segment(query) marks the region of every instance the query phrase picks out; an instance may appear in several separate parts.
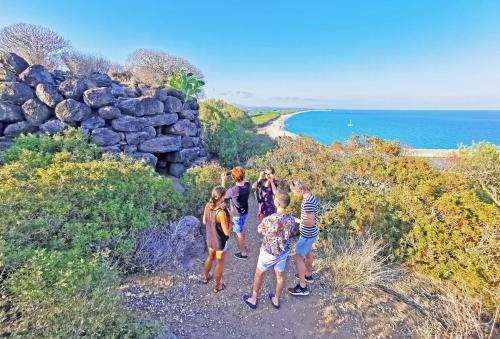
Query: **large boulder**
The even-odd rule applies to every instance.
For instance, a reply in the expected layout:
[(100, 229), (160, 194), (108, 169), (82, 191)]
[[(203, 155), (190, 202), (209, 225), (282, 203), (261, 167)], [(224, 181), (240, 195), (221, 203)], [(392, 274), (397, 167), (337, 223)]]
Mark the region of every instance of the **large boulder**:
[(52, 110), (38, 99), (34, 98), (26, 101), (21, 107), (24, 114), (26, 120), (35, 126), (39, 126), (48, 120), (52, 114)]
[(200, 149), (194, 148), (190, 148), (188, 149), (183, 149), (177, 152), (175, 152), (167, 154), (166, 160), (173, 163), (185, 163), (193, 160), (197, 157), (199, 150)]
[(193, 99), (188, 101), (183, 104), (183, 109), (194, 110), (199, 110), (200, 107), (196, 99)]
[(0, 68), (0, 81), (19, 82), (20, 80), (18, 76), (14, 73), (8, 69), (1, 67)]
[(92, 142), (100, 146), (108, 146), (112, 145), (117, 144), (120, 140), (121, 139), (119, 134), (108, 128), (97, 128), (92, 131), (91, 138)]
[(175, 97), (183, 101), (185, 100), (185, 94), (182, 92), (178, 90), (172, 88), (168, 88), (167, 91), (167, 95)]
[(29, 67), (20, 74), (20, 79), (30, 86), (34, 88), (40, 83), (55, 84), (52, 75), (46, 70), (44, 66), (40, 65), (32, 65)]
[(33, 92), (30, 87), (23, 83), (19, 82), (0, 82), (0, 100), (9, 101), (15, 104), (21, 105), (27, 100), (32, 98), (35, 96)]
[(95, 87), (97, 88), (92, 88), (85, 91), (83, 95), (83, 99), (85, 103), (92, 108), (99, 108), (108, 105), (113, 104), (116, 100), (114, 96), (111, 91), (111, 87)]
[(161, 101), (163, 101), (167, 98), (168, 94), (166, 89), (160, 88), (155, 88), (144, 87), (140, 88), (142, 95), (145, 96), (153, 97)]
[(60, 133), (65, 129), (69, 127), (70, 126), (61, 121), (56, 119), (52, 119), (54, 120), (50, 120), (39, 126), (40, 131), (47, 134), (51, 135), (55, 134)]
[(173, 176), (178, 178), (182, 176), (182, 174), (186, 171), (186, 167), (183, 164), (179, 163), (170, 163), (168, 166), (168, 170), (169, 174)]
[(92, 113), (92, 111), (90, 107), (84, 104), (73, 99), (66, 99), (59, 103), (55, 108), (55, 112), (57, 117), (62, 121), (69, 124), (74, 124), (84, 120), (90, 117)]
[(206, 251), (206, 243), (203, 236), (201, 223), (195, 216), (185, 216), (178, 221), (167, 225), (158, 225), (142, 232), (137, 239), (134, 256), (137, 265), (145, 269), (152, 270), (160, 270), (168, 268), (175, 268), (184, 271), (195, 271), (199, 269), (199, 261), (205, 257)]
[(111, 86), (111, 90), (112, 94), (116, 97), (122, 97), (126, 96), (126, 92), (124, 88), (121, 86), (115, 83), (112, 83)]
[(122, 115), (120, 109), (116, 107), (112, 106), (106, 106), (98, 108), (98, 112), (99, 116), (106, 120), (109, 120), (116, 119), (123, 116)]
[(157, 136), (157, 137), (141, 142), (138, 147), (138, 150), (142, 152), (153, 153), (165, 153), (177, 151), (181, 150), (181, 138), (174, 136)]
[(134, 153), (130, 153), (129, 155), (135, 158), (140, 159), (147, 163), (147, 164), (153, 166), (151, 167), (156, 167), (157, 161), (158, 163), (158, 158), (154, 155), (150, 153), (140, 152), (136, 152)]
[(73, 79), (68, 79), (62, 82), (59, 86), (59, 90), (67, 99), (81, 100), (84, 91), (88, 89), (87, 83), (83, 79), (77, 78), (71, 78)]
[(145, 122), (143, 119), (136, 117), (128, 116), (124, 116), (119, 118), (118, 118), (111, 121), (112, 126), (114, 130), (125, 132), (137, 132), (142, 130), (146, 127)]
[(195, 124), (190, 121), (186, 119), (179, 119), (175, 124), (171, 126), (166, 128), (167, 132), (171, 134), (181, 135), (186, 136), (196, 136), (198, 131), (198, 130)]
[(29, 67), (29, 64), (21, 57), (14, 53), (6, 52), (0, 52), (0, 65), (2, 65), (6, 66), (11, 69), (11, 70), (17, 74), (21, 74), (25, 69)]
[(14, 123), (7, 126), (4, 130), (3, 134), (7, 137), (16, 137), (24, 133), (29, 133), (33, 132), (37, 129), (36, 126), (35, 126), (31, 124), (27, 121), (19, 121), (21, 122)]
[(24, 115), (20, 107), (16, 105), (9, 103), (0, 101), (0, 121), (8, 123), (11, 123), (20, 121), (24, 120)]
[(105, 121), (105, 120), (98, 116), (93, 116), (83, 121), (82, 122), (80, 126), (80, 127), (87, 130), (93, 130), (104, 126), (106, 122)]
[(172, 96), (167, 96), (165, 100), (164, 101), (164, 109), (166, 112), (177, 113), (181, 111), (183, 107), (183, 104), (181, 100), (176, 97)]
[(142, 142), (149, 139), (153, 138), (155, 135), (151, 136), (151, 133), (144, 131), (141, 131), (137, 132), (129, 132), (125, 133), (125, 139), (128, 145), (137, 145)]
[(178, 118), (177, 114), (173, 113), (167, 113), (163, 114), (160, 114), (141, 118), (146, 126), (169, 126), (174, 124), (178, 119)]
[(35, 92), (38, 99), (46, 105), (54, 109), (56, 105), (64, 99), (57, 89), (56, 85), (41, 83), (36, 86), (36, 90)]
[(93, 73), (89, 75), (88, 74), (87, 79), (86, 79), (90, 89), (90, 87), (109, 87), (112, 85), (112, 81), (110, 77), (106, 74), (98, 73)]
[(123, 113), (135, 116), (139, 116), (152, 115), (159, 114), (163, 112), (164, 106), (162, 102), (152, 97), (141, 97), (137, 98), (131, 98), (127, 99), (119, 100), (116, 105)]
[(192, 110), (183, 110), (178, 114), (181, 119), (186, 119), (191, 121), (195, 120), (196, 117), (198, 113), (198, 111)]

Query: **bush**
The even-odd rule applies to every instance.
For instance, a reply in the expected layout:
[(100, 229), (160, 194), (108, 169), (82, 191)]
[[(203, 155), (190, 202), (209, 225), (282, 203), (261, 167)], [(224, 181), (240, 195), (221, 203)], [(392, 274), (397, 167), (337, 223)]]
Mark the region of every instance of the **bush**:
[(245, 129), (250, 129), (256, 127), (247, 113), (237, 107), (219, 99), (208, 99), (200, 102), (199, 116), (202, 123), (206, 126), (212, 126), (220, 124), (222, 121), (227, 120), (231, 121)]
[[(155, 329), (142, 324), (140, 328), (137, 322), (121, 310), (119, 297), (115, 288), (119, 280), (118, 272), (104, 266), (99, 258), (83, 259), (80, 254), (67, 251), (62, 252), (56, 251), (37, 250), (31, 258), (7, 280), (6, 285), (13, 307), (3, 316), (8, 318), (8, 332), (21, 336), (61, 338), (78, 337), (150, 337)], [(20, 313), (20, 317), (15, 316)]]
[(186, 188), (185, 197), (188, 208), (196, 214), (200, 214), (200, 207), (202, 210), (208, 201), (211, 195), (211, 192), (214, 186), (221, 184), (221, 174), (224, 170), (218, 163), (211, 163), (204, 166), (200, 166), (189, 168), (184, 174), (182, 178), (182, 183)]

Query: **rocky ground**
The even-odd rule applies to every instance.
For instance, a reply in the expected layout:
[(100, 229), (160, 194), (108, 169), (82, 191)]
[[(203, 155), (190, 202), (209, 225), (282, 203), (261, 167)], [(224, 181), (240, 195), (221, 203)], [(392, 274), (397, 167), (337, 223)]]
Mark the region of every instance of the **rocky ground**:
[[(247, 224), (249, 255), (247, 260), (236, 259), (232, 254), (238, 249), (234, 237), (230, 241), (223, 279), (228, 289), (216, 294), (212, 292), (212, 284), (204, 285), (200, 282), (201, 275), (202, 259), (198, 259), (199, 272), (185, 273), (167, 272), (131, 277), (122, 287), (125, 305), (129, 309), (142, 315), (146, 314), (166, 322), (171, 331), (179, 338), (266, 338), (277, 337), (300, 338), (410, 338), (412, 335), (404, 316), (409, 307), (381, 291), (375, 291), (367, 296), (337, 295), (329, 291), (323, 282), (321, 276), (316, 275), (316, 281), (310, 285), (311, 295), (307, 297), (295, 297), (285, 292), (280, 310), (273, 309), (267, 297), (267, 293), (274, 290), (274, 276), (272, 271), (266, 274), (257, 309), (253, 311), (242, 302), (242, 296), (251, 292), (253, 277), (258, 255), (259, 245), (256, 232), (257, 222), (256, 214), (257, 206), (252, 199), (250, 214)], [(296, 284), (294, 261), (289, 259), (286, 275), (286, 287)]]

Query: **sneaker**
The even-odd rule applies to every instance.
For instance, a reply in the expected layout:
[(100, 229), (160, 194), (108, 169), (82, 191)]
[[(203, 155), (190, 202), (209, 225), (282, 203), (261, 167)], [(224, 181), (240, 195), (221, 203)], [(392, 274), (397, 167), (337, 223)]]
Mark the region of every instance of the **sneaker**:
[[(305, 279), (307, 283), (313, 283), (314, 281), (314, 279), (312, 275), (310, 276), (305, 276)], [(294, 276), (298, 279), (299, 279), (299, 275), (297, 274)]]
[(234, 256), (239, 259), (247, 259), (248, 257), (249, 256), (244, 256), (240, 253), (242, 252), (237, 252), (239, 253), (235, 253)]
[(306, 285), (305, 289), (301, 287), (300, 284), (297, 284), (296, 286), (292, 288), (288, 288), (289, 293), (295, 296), (305, 296), (309, 295), (309, 290)]

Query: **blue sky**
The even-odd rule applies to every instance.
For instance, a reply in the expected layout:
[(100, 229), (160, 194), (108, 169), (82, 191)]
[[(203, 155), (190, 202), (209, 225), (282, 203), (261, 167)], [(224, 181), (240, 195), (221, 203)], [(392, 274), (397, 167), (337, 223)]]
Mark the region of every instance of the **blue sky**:
[(1, 0), (0, 26), (21, 22), (39, 24), (52, 28), (67, 38), (76, 49), (105, 56), (115, 61), (124, 62), (128, 54), (136, 48), (156, 48), (184, 57), (202, 69), (206, 78), (206, 95), (245, 105), (325, 108), (500, 109), (500, 1), (425, 0), (321, 1), (219, 1), (215, 0), (169, 1), (48, 1)]

